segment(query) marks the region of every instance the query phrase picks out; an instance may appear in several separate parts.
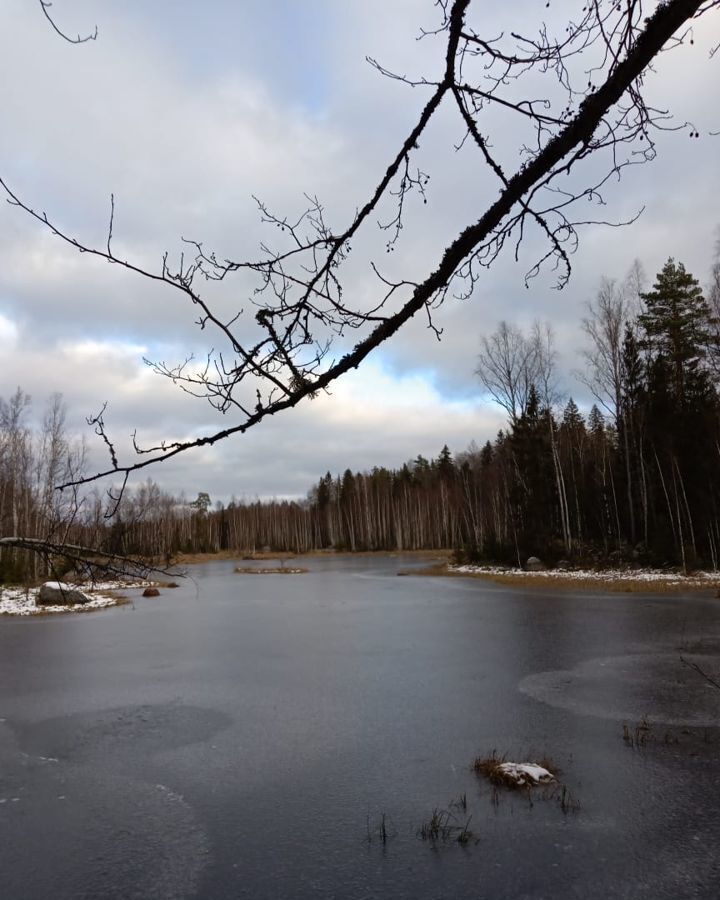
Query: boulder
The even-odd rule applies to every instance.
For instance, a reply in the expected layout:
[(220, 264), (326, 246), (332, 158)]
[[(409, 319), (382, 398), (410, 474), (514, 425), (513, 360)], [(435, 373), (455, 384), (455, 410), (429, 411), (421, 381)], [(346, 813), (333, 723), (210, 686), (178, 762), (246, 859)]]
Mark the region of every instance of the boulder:
[(569, 561), (565, 559), (560, 559), (557, 564), (557, 569), (562, 570), (567, 570), (571, 568), (571, 565)]
[(545, 570), (545, 566), (540, 559), (534, 556), (532, 556), (527, 559), (525, 567), (526, 571), (531, 572), (536, 572)]
[(160, 595), (160, 593), (158, 589), (154, 587), (147, 587), (143, 592), (142, 596), (147, 597), (156, 597)]
[(89, 602), (91, 598), (81, 591), (61, 582), (46, 582), (41, 586), (36, 603), (41, 606), (64, 606), (83, 605)]

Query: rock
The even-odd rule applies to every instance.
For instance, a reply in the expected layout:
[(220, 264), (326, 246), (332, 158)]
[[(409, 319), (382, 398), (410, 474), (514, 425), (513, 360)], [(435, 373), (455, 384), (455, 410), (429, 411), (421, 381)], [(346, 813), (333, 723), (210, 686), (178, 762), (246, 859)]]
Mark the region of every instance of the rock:
[(44, 606), (62, 606), (83, 605), (89, 602), (91, 598), (81, 591), (61, 582), (46, 582), (41, 587), (37, 599), (37, 605)]
[(525, 567), (526, 571), (532, 572), (545, 571), (545, 566), (540, 559), (534, 556), (532, 556), (527, 559)]
[(569, 561), (564, 559), (560, 559), (557, 564), (557, 569), (566, 570), (570, 569), (571, 565)]
[(160, 591), (154, 587), (147, 587), (143, 592), (142, 597), (156, 597), (160, 595)]
[(178, 588), (179, 584), (175, 582), (169, 582), (164, 585), (167, 588)]

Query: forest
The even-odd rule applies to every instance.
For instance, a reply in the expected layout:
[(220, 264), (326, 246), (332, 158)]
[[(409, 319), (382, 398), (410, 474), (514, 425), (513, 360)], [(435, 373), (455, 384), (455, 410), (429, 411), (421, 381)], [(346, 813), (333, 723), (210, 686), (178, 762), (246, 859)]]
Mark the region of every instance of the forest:
[[(638, 263), (623, 282), (604, 279), (581, 324), (584, 335), (583, 364), (576, 376), (595, 401), (586, 414), (558, 388), (557, 357), (550, 328), (537, 323), (526, 333), (506, 321), (481, 339), (476, 371), (483, 391), (507, 412), (507, 425), (493, 439), (454, 454), (444, 445), (434, 460), (419, 455), (396, 468), (323, 475), (302, 500), (216, 502), (202, 491), (193, 501), (171, 496), (150, 480), (110, 503), (98, 492), (56, 492), (55, 484), (76, 478), (85, 464), (85, 445), (67, 434), (62, 398), (52, 396), (39, 428), (27, 425), (30, 400), (19, 387), (10, 399), (0, 401), (0, 535), (72, 543), (112, 553), (170, 561), (176, 553), (277, 551), (454, 549), (459, 559), (520, 565), (533, 554), (549, 564), (635, 564), (717, 569), (720, 547), (720, 262), (715, 263), (706, 291), (680, 262), (669, 259), (648, 289)], [(64, 565), (61, 558), (48, 559), (15, 546), (0, 547), (0, 581), (33, 579)]]

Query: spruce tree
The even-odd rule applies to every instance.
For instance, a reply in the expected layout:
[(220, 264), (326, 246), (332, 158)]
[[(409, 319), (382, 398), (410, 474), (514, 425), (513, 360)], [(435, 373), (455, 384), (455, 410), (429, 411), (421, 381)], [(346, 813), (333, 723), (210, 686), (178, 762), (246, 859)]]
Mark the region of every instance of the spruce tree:
[(579, 432), (583, 432), (585, 427), (584, 421), (574, 400), (570, 397), (563, 411), (563, 416), (561, 424), (561, 428), (574, 435)]
[(452, 456), (452, 455), (446, 443), (442, 449), (435, 463), (435, 467), (442, 478), (451, 479), (455, 474), (455, 467)]
[[(704, 391), (706, 379), (702, 376), (702, 364), (711, 341), (712, 316), (698, 281), (686, 271), (682, 263), (676, 264), (671, 257), (656, 278), (654, 290), (640, 295), (647, 309), (637, 320), (645, 333), (641, 345), (650, 355), (657, 376), (663, 381), (666, 377), (675, 400), (684, 406), (692, 389)], [(667, 374), (658, 372), (661, 367), (669, 370)]]

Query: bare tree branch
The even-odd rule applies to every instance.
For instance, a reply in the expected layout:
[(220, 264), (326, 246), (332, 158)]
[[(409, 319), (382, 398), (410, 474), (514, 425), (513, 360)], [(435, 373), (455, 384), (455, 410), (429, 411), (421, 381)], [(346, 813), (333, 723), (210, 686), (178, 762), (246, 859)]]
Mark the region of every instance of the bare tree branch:
[(84, 36), (78, 34), (75, 38), (71, 37), (59, 27), (51, 16), (50, 9), (53, 4), (48, 0), (38, 0), (43, 13), (53, 29), (59, 36), (68, 42), (74, 44), (80, 44), (93, 40), (97, 40), (98, 32), (97, 26), (95, 26), (94, 31)]
[(86, 547), (48, 539), (8, 536), (0, 538), (0, 548), (12, 548), (30, 551), (50, 561), (55, 558), (62, 558), (72, 562), (80, 572), (95, 581), (98, 573), (105, 575), (145, 578), (152, 574), (179, 577), (182, 573), (165, 568), (156, 567), (141, 558), (106, 552), (100, 548)]

